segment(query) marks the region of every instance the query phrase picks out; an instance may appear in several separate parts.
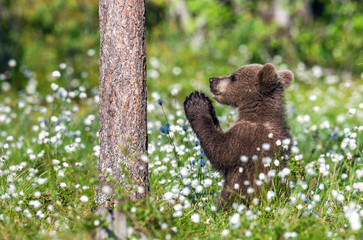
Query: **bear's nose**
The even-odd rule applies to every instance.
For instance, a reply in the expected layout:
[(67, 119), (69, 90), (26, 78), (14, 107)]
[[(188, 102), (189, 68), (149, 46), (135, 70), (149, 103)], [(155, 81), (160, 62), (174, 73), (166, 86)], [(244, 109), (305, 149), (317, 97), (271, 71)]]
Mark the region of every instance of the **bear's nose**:
[(213, 82), (214, 78), (210, 78), (209, 81), (211, 84)]

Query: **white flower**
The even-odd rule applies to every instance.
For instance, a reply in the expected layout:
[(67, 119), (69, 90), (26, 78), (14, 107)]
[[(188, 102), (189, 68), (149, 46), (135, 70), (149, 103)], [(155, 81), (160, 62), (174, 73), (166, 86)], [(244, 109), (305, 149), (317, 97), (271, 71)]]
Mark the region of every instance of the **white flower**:
[(345, 198), (344, 195), (340, 194), (338, 194), (337, 199), (338, 201), (342, 203), (343, 202)]
[(297, 155), (299, 153), (299, 149), (295, 146), (294, 145), (291, 149), (292, 154)]
[(141, 154), (140, 158), (143, 162), (148, 163), (149, 161), (148, 156), (145, 154)]
[(196, 193), (202, 193), (203, 189), (203, 186), (199, 185), (196, 187)]
[(284, 238), (287, 239), (291, 238), (295, 238), (299, 235), (295, 232), (285, 232), (284, 234)]
[(250, 194), (252, 194), (254, 192), (254, 188), (250, 187), (247, 189), (247, 193)]
[(361, 192), (363, 192), (363, 182), (359, 182), (357, 183), (353, 183), (353, 188), (360, 191)]
[(37, 192), (33, 192), (35, 193), (33, 194), (35, 198), (39, 198), (41, 195), (42, 194), (38, 191), (35, 191)]
[(40, 218), (44, 218), (45, 216), (45, 214), (41, 211), (43, 210), (38, 210), (36, 214), (36, 216), (38, 216)]
[(55, 78), (59, 78), (61, 75), (61, 73), (57, 70), (52, 72), (52, 77)]
[(182, 205), (180, 204), (178, 204), (173, 207), (175, 211), (180, 211), (182, 209)]
[(212, 180), (208, 178), (208, 179), (203, 180), (202, 183), (205, 188), (206, 188), (212, 185)]
[(98, 145), (94, 146), (93, 149), (94, 155), (98, 157), (100, 154), (100, 146)]
[(230, 231), (229, 229), (224, 229), (221, 233), (222, 236), (225, 237), (229, 235)]
[(317, 194), (313, 196), (314, 203), (315, 202), (320, 202), (321, 198), (320, 195)]
[(279, 166), (279, 162), (280, 164), (279, 160), (275, 159), (274, 161), (274, 165), (277, 166)]
[(270, 166), (272, 159), (269, 157), (263, 157), (262, 160), (262, 162), (266, 168), (267, 167)]
[(52, 83), (51, 86), (52, 90), (55, 91), (57, 90), (59, 86), (55, 83)]
[(57, 165), (61, 162), (59, 160), (55, 159), (53, 159), (52, 162), (54, 165)]
[(60, 182), (60, 187), (64, 188), (67, 187), (66, 183), (62, 182), (61, 184)]
[(311, 95), (309, 98), (310, 101), (316, 101), (317, 100), (317, 96), (315, 95)]
[(358, 179), (359, 179), (363, 177), (363, 169), (358, 169), (357, 171), (356, 169), (356, 174)]
[(8, 62), (8, 66), (12, 68), (14, 68), (17, 64), (16, 60), (14, 59), (10, 59)]
[[(182, 69), (180, 67), (176, 66), (174, 67), (173, 67), (172, 71), (174, 75), (180, 75), (182, 71)], [(177, 94), (172, 94), (175, 95)]]
[(249, 230), (248, 229), (245, 233), (245, 236), (248, 237), (252, 236), (252, 232)]
[(65, 151), (70, 153), (75, 152), (75, 148), (74, 145), (70, 144), (72, 145), (66, 145), (65, 147)]
[(178, 218), (182, 216), (183, 215), (182, 211), (178, 210), (179, 211), (175, 211), (173, 214), (173, 217)]
[(266, 143), (262, 144), (262, 149), (265, 151), (269, 151), (271, 146), (270, 145), (269, 143)]
[(95, 55), (96, 51), (94, 49), (90, 49), (87, 51), (87, 55), (90, 56), (90, 57)]
[(244, 155), (243, 154), (240, 158), (240, 159), (243, 163), (247, 163), (248, 161), (248, 157)]
[(191, 221), (195, 223), (199, 223), (200, 221), (200, 215), (196, 213), (197, 214), (192, 214), (191, 217)]
[(167, 192), (163, 195), (163, 199), (167, 201), (171, 200), (173, 197), (174, 196), (172, 192)]
[(361, 222), (359, 214), (352, 208), (351, 207), (347, 207), (347, 208), (344, 212), (345, 216), (348, 220), (350, 224), (351, 229), (355, 231), (360, 230), (361, 228)]
[(80, 99), (84, 99), (87, 98), (87, 94), (85, 92), (81, 92), (79, 95)]
[(38, 209), (41, 205), (40, 201), (36, 200), (31, 200), (29, 203), (29, 205), (36, 209)]
[(275, 198), (275, 192), (273, 191), (268, 191), (267, 196), (268, 201), (270, 201)]
[(187, 196), (189, 195), (191, 191), (190, 188), (186, 187), (184, 187), (181, 192), (182, 195)]
[(196, 188), (199, 184), (199, 180), (197, 179), (193, 179), (191, 183), (192, 187)]
[(89, 198), (87, 196), (83, 195), (82, 197), (81, 195), (80, 201), (83, 202), (88, 202)]
[(354, 115), (356, 113), (356, 109), (354, 108), (350, 108), (349, 110), (349, 114), (352, 115)]
[(291, 170), (287, 168), (284, 168), (282, 171), (285, 175), (286, 176), (290, 174)]
[(282, 143), (282, 144), (286, 146), (290, 145), (291, 141), (289, 138), (287, 138), (283, 140)]
[(145, 192), (145, 188), (142, 186), (138, 186), (137, 188), (137, 192), (141, 194), (143, 194)]
[(264, 173), (260, 173), (259, 176), (259, 178), (261, 181), (266, 180), (266, 175)]
[(239, 227), (241, 222), (240, 221), (240, 215), (237, 213), (235, 213), (231, 218), (230, 216), (229, 222), (232, 228), (236, 228), (235, 229)]
[(54, 144), (55, 142), (56, 144), (57, 139), (57, 138), (58, 137), (54, 136), (50, 138), (50, 142)]
[(180, 173), (183, 178), (184, 178), (188, 177), (190, 173), (188, 169), (185, 167), (184, 167), (180, 169)]

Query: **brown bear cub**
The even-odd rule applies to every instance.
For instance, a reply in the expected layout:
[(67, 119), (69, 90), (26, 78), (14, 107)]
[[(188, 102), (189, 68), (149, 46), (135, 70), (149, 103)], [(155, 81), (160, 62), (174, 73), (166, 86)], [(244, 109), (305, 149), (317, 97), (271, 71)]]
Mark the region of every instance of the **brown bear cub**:
[[(210, 88), (213, 98), (220, 103), (237, 108), (239, 113), (237, 121), (225, 133), (221, 128), (210, 99), (202, 93), (197, 92), (191, 93), (184, 103), (185, 114), (200, 142), (203, 149), (213, 168), (219, 171), (223, 174), (225, 181), (224, 187), (221, 193), (220, 207), (230, 207), (234, 201), (246, 203), (254, 197), (258, 197), (262, 192), (262, 186), (269, 182), (271, 177), (278, 173), (272, 171), (272, 166), (279, 165), (280, 170), (286, 166), (291, 144), (291, 137), (286, 119), (283, 92), (293, 81), (293, 74), (289, 71), (276, 71), (272, 64), (261, 65), (257, 64), (251, 64), (240, 68), (230, 75), (210, 78)], [(278, 161), (274, 161), (277, 157)]]

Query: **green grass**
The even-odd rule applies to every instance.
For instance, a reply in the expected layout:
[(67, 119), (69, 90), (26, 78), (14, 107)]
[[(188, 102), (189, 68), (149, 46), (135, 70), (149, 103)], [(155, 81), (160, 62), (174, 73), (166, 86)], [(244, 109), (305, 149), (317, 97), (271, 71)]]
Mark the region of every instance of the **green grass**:
[[(152, 64), (149, 57), (149, 99), (148, 110), (150, 193), (147, 198), (136, 203), (129, 200), (120, 186), (113, 194), (120, 202), (117, 209), (127, 215), (129, 239), (142, 237), (164, 239), (246, 239), (285, 239), (294, 236), (298, 239), (363, 238), (363, 229), (353, 230), (357, 220), (351, 224), (347, 218), (349, 210), (360, 214), (359, 223), (363, 214), (362, 203), (362, 174), (358, 171), (363, 171), (362, 150), (363, 89), (358, 76), (349, 81), (337, 75), (338, 82), (330, 84), (327, 79), (330, 74), (323, 71), (322, 77), (316, 77), (310, 69), (292, 69), (297, 79), (286, 92), (286, 98), (289, 121), (299, 153), (293, 154), (289, 166), (291, 172), (288, 177), (290, 194), (280, 193), (269, 202), (264, 196), (249, 206), (236, 205), (231, 212), (214, 211), (222, 185), (220, 176), (214, 172), (206, 158), (201, 158), (201, 146), (194, 144), (197, 140), (190, 128), (183, 130), (183, 126), (187, 124), (181, 102), (192, 89), (204, 90), (208, 94), (207, 80), (210, 74), (208, 69), (214, 69), (212, 74), (222, 75), (234, 70), (232, 66), (219, 68), (211, 63), (197, 71), (196, 66), (188, 68), (188, 59), (180, 60), (178, 66), (183, 71), (178, 75), (178, 70), (161, 72), (156, 63)], [(52, 91), (50, 86), (42, 86), (50, 94), (1, 92), (0, 100), (0, 239), (48, 239), (52, 237), (64, 239), (92, 239), (98, 219), (92, 214), (94, 193), (97, 182), (98, 108), (97, 89), (86, 89), (87, 97), (81, 96), (82, 88), (68, 89), (56, 88)], [(224, 129), (231, 125), (236, 116), (235, 110), (214, 103)], [(165, 56), (156, 60), (167, 69), (173, 69), (176, 64)], [(72, 77), (64, 75), (54, 83), (64, 86)], [(167, 121), (170, 125), (170, 133), (166, 135), (160, 132), (160, 127), (165, 126)], [(186, 188), (190, 190), (189, 196), (181, 192)], [(160, 97), (164, 102), (161, 108), (157, 101)], [(159, 76), (150, 74), (152, 70), (159, 71)], [(82, 196), (89, 197), (87, 202), (80, 201)], [(66, 151), (71, 144), (75, 151)], [(185, 167), (189, 168), (189, 175), (185, 175)], [(200, 221), (193, 221), (196, 213)], [(195, 75), (196, 82), (190, 77)]]

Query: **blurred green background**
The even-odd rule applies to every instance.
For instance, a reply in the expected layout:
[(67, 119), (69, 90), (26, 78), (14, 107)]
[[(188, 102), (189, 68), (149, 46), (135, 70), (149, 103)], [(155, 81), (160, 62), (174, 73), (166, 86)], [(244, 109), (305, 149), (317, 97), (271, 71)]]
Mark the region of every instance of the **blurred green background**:
[[(340, 73), (349, 72), (358, 76), (362, 73), (363, 52), (363, 2), (346, 0), (313, 0), (309, 1), (265, 0), (261, 1), (245, 0), (202, 0), (194, 1), (172, 0), (147, 0), (146, 5), (146, 27), (148, 63), (148, 83), (149, 91), (163, 91), (175, 88), (183, 91), (208, 84), (207, 79), (211, 76), (228, 74), (243, 64), (272, 62), (294, 71), (301, 62), (308, 68), (316, 66)], [(24, 90), (31, 79), (36, 80), (38, 91), (42, 91), (41, 85), (50, 79), (53, 71), (58, 70), (65, 76), (75, 79), (60, 84), (73, 88), (81, 84), (87, 87), (98, 86), (98, 62), (99, 50), (98, 15), (98, 0), (0, 0), (0, 82), (10, 82), (11, 87), (16, 90)], [(16, 67), (10, 59), (16, 60)]]

